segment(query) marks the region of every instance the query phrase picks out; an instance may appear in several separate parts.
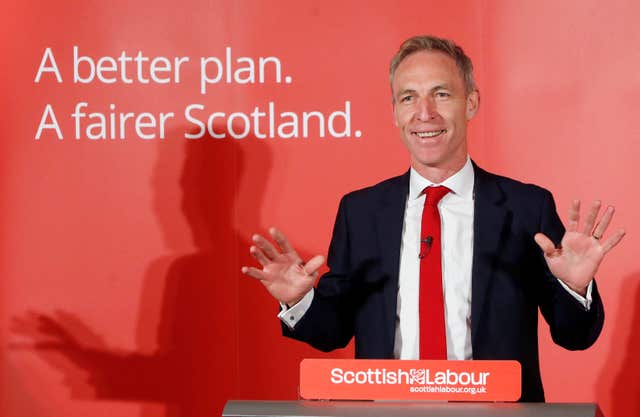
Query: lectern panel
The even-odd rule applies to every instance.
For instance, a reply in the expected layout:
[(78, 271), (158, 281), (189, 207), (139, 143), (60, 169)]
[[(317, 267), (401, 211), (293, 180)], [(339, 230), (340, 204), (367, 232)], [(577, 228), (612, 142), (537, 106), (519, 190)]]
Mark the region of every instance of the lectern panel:
[(404, 417), (602, 417), (602, 413), (596, 404), (549, 403), (455, 403), (433, 402), (385, 402), (363, 401), (228, 401), (223, 411), (222, 417)]

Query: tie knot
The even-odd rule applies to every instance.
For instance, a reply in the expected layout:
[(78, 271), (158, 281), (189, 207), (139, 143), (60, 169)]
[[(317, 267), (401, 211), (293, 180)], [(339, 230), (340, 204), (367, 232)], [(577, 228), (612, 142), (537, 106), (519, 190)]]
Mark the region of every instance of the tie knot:
[(425, 206), (436, 206), (443, 197), (450, 191), (447, 187), (443, 186), (431, 186), (424, 189), (423, 192), (426, 196), (425, 201)]

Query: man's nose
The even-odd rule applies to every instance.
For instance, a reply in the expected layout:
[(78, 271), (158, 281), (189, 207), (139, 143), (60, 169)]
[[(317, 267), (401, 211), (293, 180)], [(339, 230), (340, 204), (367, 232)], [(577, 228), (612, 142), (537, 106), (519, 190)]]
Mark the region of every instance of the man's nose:
[(417, 104), (416, 115), (417, 119), (421, 121), (427, 121), (433, 119), (437, 116), (437, 109), (435, 103), (429, 98), (424, 98), (419, 100)]

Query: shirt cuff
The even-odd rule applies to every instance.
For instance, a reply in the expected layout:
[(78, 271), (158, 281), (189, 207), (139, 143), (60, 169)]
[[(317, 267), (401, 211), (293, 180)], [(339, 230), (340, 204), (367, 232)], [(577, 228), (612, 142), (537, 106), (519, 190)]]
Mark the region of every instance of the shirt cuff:
[(586, 296), (584, 297), (574, 291), (565, 284), (562, 280), (558, 279), (558, 281), (563, 287), (567, 291), (577, 300), (582, 304), (586, 311), (589, 311), (591, 306), (592, 300), (592, 292), (593, 280), (590, 281), (587, 290)]
[(309, 308), (312, 302), (314, 294), (313, 287), (299, 302), (289, 308), (285, 303), (280, 303), (281, 309), (282, 309), (278, 315), (278, 318), (284, 323), (292, 330), (293, 330), (295, 326), (302, 318)]

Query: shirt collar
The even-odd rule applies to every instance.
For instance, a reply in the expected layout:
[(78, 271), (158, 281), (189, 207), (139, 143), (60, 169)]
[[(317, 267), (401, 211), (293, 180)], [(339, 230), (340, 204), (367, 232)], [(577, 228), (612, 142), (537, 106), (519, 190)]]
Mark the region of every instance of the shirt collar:
[(458, 171), (440, 184), (436, 184), (421, 176), (412, 166), (410, 170), (410, 179), (409, 202), (421, 197), (421, 193), (426, 187), (434, 185), (442, 185), (447, 187), (457, 196), (465, 200), (472, 200), (473, 196), (473, 189), (475, 177), (473, 166), (468, 155), (467, 160), (464, 166)]

